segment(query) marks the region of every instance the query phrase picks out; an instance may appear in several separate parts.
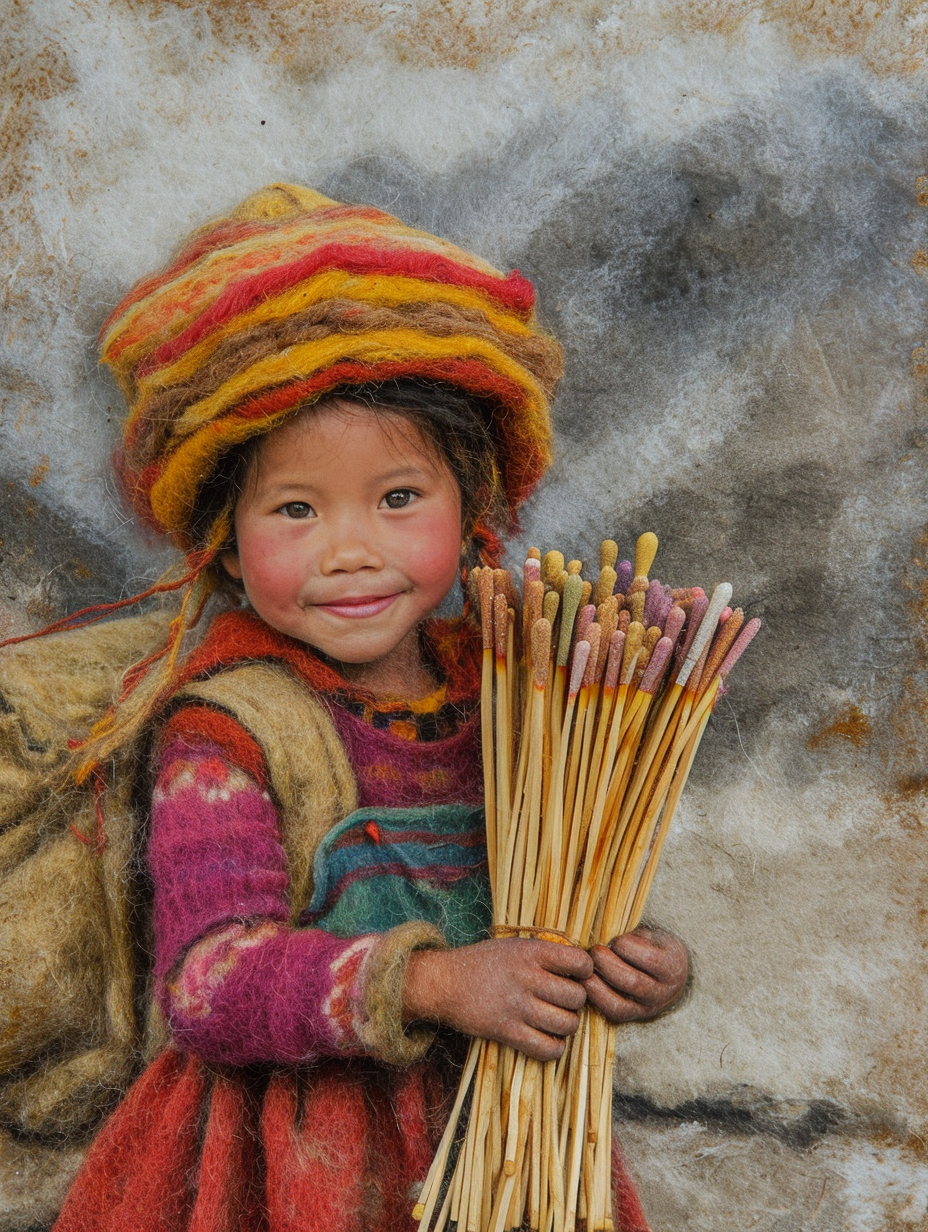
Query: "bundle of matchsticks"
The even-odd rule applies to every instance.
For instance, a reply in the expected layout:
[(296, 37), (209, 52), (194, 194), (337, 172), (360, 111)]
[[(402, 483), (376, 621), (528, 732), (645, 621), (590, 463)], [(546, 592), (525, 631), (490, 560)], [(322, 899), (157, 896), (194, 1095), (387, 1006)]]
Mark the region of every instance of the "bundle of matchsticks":
[[(638, 539), (634, 563), (620, 562), (616, 542), (604, 541), (596, 583), (583, 579), (581, 562), (530, 548), (520, 597), (507, 570), (474, 569), (469, 584), (479, 608), (483, 635), (482, 726), (489, 866), (495, 935), (533, 937), (589, 948), (633, 929), (640, 921), (667, 829), (711, 713), (729, 672), (761, 625), (728, 605), (733, 589), (723, 582), (709, 596), (699, 587), (675, 590), (647, 577), (658, 547), (651, 533)], [(473, 1040), (450, 1118), (416, 1208), (420, 1232), (513, 1232), (527, 1227), (532, 1232), (606, 1232), (613, 1229), (611, 1181), (612, 1072), (618, 1029), (589, 1007), (559, 1060), (541, 1063), (494, 1041)]]

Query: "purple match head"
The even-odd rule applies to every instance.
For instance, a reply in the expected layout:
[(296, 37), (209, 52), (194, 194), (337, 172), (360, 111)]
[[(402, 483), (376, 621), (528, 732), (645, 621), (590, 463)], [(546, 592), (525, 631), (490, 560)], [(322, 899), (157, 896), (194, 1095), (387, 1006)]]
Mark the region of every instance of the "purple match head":
[(686, 619), (686, 613), (684, 609), (677, 604), (673, 603), (668, 612), (664, 624), (664, 635), (670, 639), (675, 645), (678, 640)]
[(694, 588), (694, 592), (688, 620), (682, 641), (678, 647), (676, 657), (678, 665), (683, 664), (709, 606), (709, 600), (702, 588)]
[(591, 644), (585, 640), (579, 640), (575, 645), (571, 665), (569, 687), (569, 693), (571, 697), (575, 696), (581, 687), (589, 658), (591, 653)]
[(596, 607), (590, 603), (581, 608), (578, 614), (575, 629), (575, 639), (579, 640), (586, 637), (587, 632), (596, 617)]
[(611, 637), (604, 679), (605, 688), (613, 689), (617, 688), (623, 658), (626, 635), (622, 630), (616, 630)]
[(656, 579), (652, 579), (649, 584), (645, 604), (643, 622), (646, 628), (658, 626), (663, 630), (667, 614), (673, 604), (673, 599), (669, 588)]
[(656, 643), (647, 667), (642, 676), (639, 686), (639, 691), (651, 694), (655, 693), (664, 675), (673, 650), (674, 643), (670, 638), (665, 636)]
[(634, 575), (633, 566), (631, 562), (627, 560), (623, 560), (617, 564), (616, 569), (617, 576), (616, 587), (616, 591), (626, 594)]

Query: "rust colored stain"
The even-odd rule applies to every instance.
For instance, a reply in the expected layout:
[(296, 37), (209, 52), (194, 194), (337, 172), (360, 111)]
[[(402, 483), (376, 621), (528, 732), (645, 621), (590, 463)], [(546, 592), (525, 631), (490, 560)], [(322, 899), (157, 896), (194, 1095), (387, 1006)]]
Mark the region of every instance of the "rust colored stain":
[(916, 654), (914, 668), (904, 677), (899, 696), (890, 718), (891, 745), (890, 758), (896, 781), (895, 791), (888, 797), (889, 802), (900, 808), (903, 819), (909, 818), (913, 824), (924, 825), (924, 798), (928, 785), (928, 775), (925, 770), (928, 741), (928, 691), (925, 680), (925, 670), (928, 665), (928, 526), (916, 538), (913, 548), (911, 563), (902, 581), (909, 596), (906, 607), (913, 634)]
[(922, 274), (928, 273), (928, 253), (921, 249), (918, 249), (911, 259), (910, 264), (916, 271)]
[(42, 455), (40, 460), (33, 470), (29, 482), (31, 487), (37, 487), (43, 482), (47, 475), (50, 463), (48, 455)]
[[(6, 49), (7, 63), (13, 65), (4, 78), (5, 113), (0, 129), (0, 162), (4, 166), (0, 178), (0, 190), (9, 195), (23, 190), (28, 178), (28, 148), (42, 122), (37, 105), (67, 91), (76, 82), (66, 54), (59, 44), (51, 41), (35, 53), (18, 46), (15, 37), (10, 39)], [(13, 10), (23, 11), (18, 0), (14, 0)]]
[(928, 175), (924, 175), (916, 177), (916, 200), (918, 205), (924, 207), (928, 207)]
[(832, 723), (818, 732), (808, 740), (808, 747), (813, 750), (834, 737), (849, 740), (855, 747), (859, 747), (868, 741), (872, 734), (872, 727), (869, 719), (856, 704), (849, 704)]
[(922, 28), (923, 0), (888, 0), (884, 4), (866, 0), (793, 0), (702, 0), (694, 4), (680, 6), (671, 20), (675, 27), (734, 36), (745, 21), (758, 20), (781, 27), (797, 51), (806, 55), (838, 55), (859, 57), (875, 72), (911, 73), (925, 63), (928, 47)]
[[(622, 3), (606, 5), (599, 0), (550, 0), (542, 7), (530, 0), (503, 0), (482, 7), (459, 0), (433, 0), (386, 7), (378, 0), (340, 0), (338, 6), (323, 0), (125, 0), (109, 0), (155, 18), (168, 9), (195, 10), (207, 16), (214, 36), (223, 44), (248, 47), (259, 58), (317, 72), (332, 67), (357, 50), (352, 30), (374, 35), (379, 45), (399, 61), (429, 67), (451, 67), (472, 70), (511, 54), (528, 38), (547, 37), (553, 20), (563, 19), (567, 30), (562, 56), (585, 58), (656, 47), (671, 33), (711, 33), (735, 41), (745, 23), (758, 20), (781, 28), (801, 55), (858, 56), (875, 72), (911, 73), (925, 62), (927, 50), (919, 21), (924, 0), (760, 0), (698, 0), (688, 5)], [(604, 37), (597, 25), (606, 15), (620, 19), (615, 31)]]

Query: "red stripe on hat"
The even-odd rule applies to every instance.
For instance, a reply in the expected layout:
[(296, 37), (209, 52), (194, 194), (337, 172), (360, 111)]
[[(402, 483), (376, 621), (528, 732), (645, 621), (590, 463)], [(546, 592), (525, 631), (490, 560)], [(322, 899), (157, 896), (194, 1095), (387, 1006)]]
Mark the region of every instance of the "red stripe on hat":
[(439, 284), (465, 287), (483, 292), (511, 311), (528, 313), (534, 305), (534, 290), (531, 283), (515, 270), (504, 278), (488, 275), (437, 254), (339, 243), (323, 245), (294, 261), (244, 277), (228, 287), (212, 305), (175, 338), (162, 344), (139, 366), (137, 375), (141, 377), (177, 359), (202, 339), (240, 313), (325, 269), (338, 269), (348, 274), (405, 276)]

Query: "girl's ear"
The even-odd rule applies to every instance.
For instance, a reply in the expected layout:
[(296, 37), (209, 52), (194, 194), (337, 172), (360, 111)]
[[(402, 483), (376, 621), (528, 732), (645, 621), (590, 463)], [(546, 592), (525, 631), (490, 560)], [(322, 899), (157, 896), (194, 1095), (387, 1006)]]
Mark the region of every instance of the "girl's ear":
[(235, 549), (227, 549), (220, 554), (220, 560), (222, 565), (228, 574), (233, 578), (238, 580), (242, 580), (243, 574), (238, 554)]

